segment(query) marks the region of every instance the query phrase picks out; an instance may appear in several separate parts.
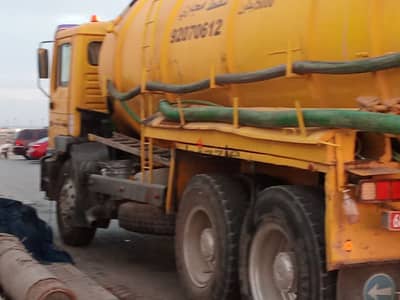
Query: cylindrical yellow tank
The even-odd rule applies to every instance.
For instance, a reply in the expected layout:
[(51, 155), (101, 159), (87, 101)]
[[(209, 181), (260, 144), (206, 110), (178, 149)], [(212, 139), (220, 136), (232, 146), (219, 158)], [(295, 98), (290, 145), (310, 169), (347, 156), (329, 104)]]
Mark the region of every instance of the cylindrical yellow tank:
[[(102, 80), (112, 80), (120, 91), (128, 91), (146, 81), (183, 84), (213, 77), (217, 74), (237, 73), (255, 71), (281, 65), (291, 66), (295, 61), (351, 61), (400, 51), (400, 1), (393, 0), (233, 0), (138, 0), (116, 23), (111, 33), (106, 38), (101, 55), (100, 67)], [(281, 78), (249, 84), (240, 84), (215, 88), (181, 97), (214, 101), (226, 105), (231, 105), (233, 97), (239, 97), (239, 106), (293, 107), (296, 100), (304, 107), (348, 108), (357, 106), (356, 98), (362, 96), (376, 96), (382, 99), (400, 97), (400, 70), (393, 69), (379, 72), (349, 75), (295, 75), (289, 74)], [(116, 115), (120, 122), (139, 128), (117, 104)], [(139, 114), (140, 95), (137, 100), (128, 103)], [(151, 97), (146, 96), (146, 102), (150, 101)], [(158, 95), (152, 99), (157, 103)], [(174, 95), (164, 95), (170, 98)]]

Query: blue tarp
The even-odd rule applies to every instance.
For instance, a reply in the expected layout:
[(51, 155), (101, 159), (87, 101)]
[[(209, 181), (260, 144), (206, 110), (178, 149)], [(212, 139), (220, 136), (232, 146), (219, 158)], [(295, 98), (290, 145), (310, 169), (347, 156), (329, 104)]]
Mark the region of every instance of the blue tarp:
[(43, 263), (63, 262), (72, 263), (72, 258), (67, 252), (57, 249), (53, 242), (53, 235), (51, 227), (45, 222), (39, 218), (36, 211), (33, 207), (23, 204), (22, 202), (10, 199), (0, 198), (0, 232), (10, 234), (17, 236), (35, 259)]

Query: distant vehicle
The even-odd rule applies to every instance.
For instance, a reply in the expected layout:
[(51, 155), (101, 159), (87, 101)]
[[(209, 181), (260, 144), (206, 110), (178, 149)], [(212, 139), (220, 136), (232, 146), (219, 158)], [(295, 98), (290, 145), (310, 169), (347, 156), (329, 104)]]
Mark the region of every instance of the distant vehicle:
[(29, 144), (45, 137), (47, 137), (48, 133), (48, 129), (23, 129), (17, 133), (13, 149), (13, 153), (16, 155), (21, 155), (28, 159), (30, 158), (27, 155), (28, 146)]
[(6, 143), (0, 145), (0, 157), (4, 157), (4, 159), (8, 159), (8, 154), (13, 145), (7, 141)]
[[(17, 133), (20, 130), (13, 128), (0, 128), (0, 144), (3, 144), (7, 142), (8, 141), (14, 141)], [(12, 149), (12, 146), (11, 147)]]
[(36, 160), (40, 159), (44, 156), (45, 156), (47, 151), (48, 145), (48, 137), (46, 137), (31, 143), (28, 146), (27, 155), (29, 159)]

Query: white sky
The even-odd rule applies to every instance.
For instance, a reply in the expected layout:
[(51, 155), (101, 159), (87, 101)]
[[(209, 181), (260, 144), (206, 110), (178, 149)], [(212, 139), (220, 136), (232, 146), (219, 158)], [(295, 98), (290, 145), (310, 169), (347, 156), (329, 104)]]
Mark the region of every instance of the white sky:
[(0, 127), (9, 126), (23, 127), (30, 126), (46, 126), (48, 121), (48, 99), (36, 88), (37, 70), (37, 62), (36, 53), (39, 42), (43, 40), (52, 40), (58, 24), (72, 23), (76, 24), (87, 22), (92, 14), (96, 14), (100, 20), (108, 20), (117, 16), (132, 1), (128, 0), (32, 0), (7, 1), (3, 0), (0, 14)]

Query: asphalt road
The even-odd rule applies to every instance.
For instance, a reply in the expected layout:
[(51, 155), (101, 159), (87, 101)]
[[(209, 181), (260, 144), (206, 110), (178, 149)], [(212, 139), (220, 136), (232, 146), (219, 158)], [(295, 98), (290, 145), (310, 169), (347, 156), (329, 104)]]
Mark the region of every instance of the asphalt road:
[[(92, 244), (85, 248), (62, 247), (72, 255), (78, 268), (82, 270), (121, 299), (126, 300), (185, 300), (176, 273), (172, 238), (158, 237), (131, 233), (120, 228), (114, 223), (110, 229), (98, 231)], [(41, 218), (50, 224), (54, 230), (56, 242), (61, 245), (57, 233), (54, 203), (44, 200), (44, 195), (39, 190), (39, 163), (18, 158), (13, 158), (9, 160), (0, 159), (0, 196), (15, 199), (31, 205), (36, 208)]]

